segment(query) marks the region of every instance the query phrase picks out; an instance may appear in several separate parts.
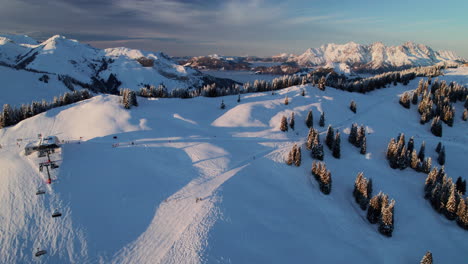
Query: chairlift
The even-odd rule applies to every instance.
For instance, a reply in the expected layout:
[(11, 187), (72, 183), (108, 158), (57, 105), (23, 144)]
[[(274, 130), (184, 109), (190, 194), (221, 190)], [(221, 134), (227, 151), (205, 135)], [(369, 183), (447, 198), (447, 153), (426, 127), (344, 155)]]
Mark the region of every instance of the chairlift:
[(48, 252), (45, 250), (39, 250), (39, 248), (37, 248), (37, 252), (35, 254), (36, 257), (38, 257), (46, 254)]
[(62, 215), (57, 209), (53, 212), (52, 216), (53, 218), (62, 216)]
[(45, 191), (40, 189), (38, 189), (36, 193), (36, 195), (40, 195), (45, 194)]
[(53, 169), (60, 168), (58, 167), (60, 166), (55, 163), (51, 163), (51, 169)]

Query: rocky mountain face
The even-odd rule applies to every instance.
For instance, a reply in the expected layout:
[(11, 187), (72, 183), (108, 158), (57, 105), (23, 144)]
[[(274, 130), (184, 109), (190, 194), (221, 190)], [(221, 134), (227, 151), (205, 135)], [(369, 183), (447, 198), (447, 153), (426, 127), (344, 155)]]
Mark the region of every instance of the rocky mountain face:
[(353, 71), (381, 71), (421, 66), (428, 66), (440, 63), (454, 63), (463, 62), (464, 59), (449, 51), (436, 51), (425, 45), (407, 42), (400, 46), (386, 46), (382, 43), (378, 42), (368, 45), (363, 45), (351, 42), (342, 45), (334, 44), (327, 44), (320, 47), (307, 49), (303, 54), (289, 58), (286, 62), (296, 63), (300, 66), (306, 67), (321, 66), (333, 67), (340, 64), (348, 67)]

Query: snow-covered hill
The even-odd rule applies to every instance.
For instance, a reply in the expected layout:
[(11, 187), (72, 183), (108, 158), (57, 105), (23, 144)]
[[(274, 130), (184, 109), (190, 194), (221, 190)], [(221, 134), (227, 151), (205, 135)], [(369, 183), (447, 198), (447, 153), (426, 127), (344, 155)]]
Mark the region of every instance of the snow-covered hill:
[[(433, 210), (422, 194), (426, 175), (409, 170), (391, 170), (385, 158), (385, 150), (390, 139), (401, 132), (415, 137), (416, 148), (426, 141), (426, 155), (436, 159), (435, 146), (440, 140), (446, 146), (446, 171), (450, 177), (467, 176), (468, 124), (460, 119), (462, 104), (457, 102), (454, 127), (450, 128), (444, 124), (444, 136), (438, 139), (429, 132), (429, 124), (420, 125), (418, 111), (405, 109), (398, 104), (398, 95), (417, 86), (417, 78), (407, 86), (398, 85), (364, 94), (350, 93), (330, 88), (321, 91), (308, 85), (287, 88), (274, 94), (268, 93), (244, 94), (238, 104), (237, 97), (180, 99), (139, 99), (139, 106), (128, 110), (123, 109), (117, 96), (102, 95), (68, 106), (54, 109), (23, 121), (15, 126), (0, 130), (0, 248), (0, 263), (344, 263), (417, 263), (428, 249), (432, 251), (436, 263), (463, 263), (468, 257), (468, 241), (466, 231)], [(301, 167), (288, 167), (283, 160), (295, 142), (303, 145), (308, 129), (303, 122), (309, 110), (313, 111), (315, 119), (314, 126), (324, 135), (325, 129), (317, 126), (319, 113), (325, 111), (326, 122), (342, 132), (341, 159), (334, 159), (329, 150), (325, 150), (325, 161), (333, 176), (332, 193), (327, 196), (322, 194), (310, 172), (312, 160), (303, 146)], [(367, 220), (352, 196), (354, 180), (359, 171), (373, 179), (374, 194), (381, 190), (396, 200), (395, 229), (391, 238), (384, 237)], [(53, 185), (47, 186), (37, 164), (44, 159), (22, 154), (24, 144), (35, 139), (38, 133), (57, 136), (68, 142), (52, 158), (59, 161), (60, 168), (52, 171)], [(355, 122), (367, 126), (367, 155), (362, 155), (346, 141), (350, 125)], [(468, 85), (468, 67), (448, 71), (442, 78)], [(280, 118), (293, 112), (296, 118), (296, 129), (287, 133), (279, 131)], [(357, 102), (357, 115), (347, 109), (351, 99)], [(37, 248), (48, 250), (47, 254), (38, 258), (34, 257)], [(53, 219), (51, 213), (57, 207), (64, 215)], [(34, 195), (38, 188), (46, 190), (44, 195)], [(222, 98), (227, 106), (223, 111), (219, 108)], [(289, 105), (283, 105), (285, 95), (289, 97)], [(301, 96), (301, 89), (306, 89), (306, 96)]]
[[(86, 44), (57, 35), (50, 38), (41, 43), (36, 42), (28, 36), (0, 35), (0, 83), (2, 83), (2, 94), (1, 103), (8, 103), (12, 104), (18, 101), (22, 103), (30, 103), (28, 95), (19, 93), (8, 87), (10, 83), (21, 83), (32, 87), (43, 86), (45, 90), (50, 90), (49, 96), (35, 98), (35, 100), (51, 100), (51, 97), (60, 95), (55, 91), (60, 90), (62, 94), (67, 91), (66, 87), (74, 89), (89, 88), (96, 92), (116, 93), (118, 88), (128, 88), (137, 90), (145, 85), (157, 85), (164, 83), (168, 90), (176, 89), (197, 88), (216, 82), (228, 86), (234, 81), (218, 79), (188, 67), (181, 66), (166, 55), (160, 52), (148, 52), (124, 48), (98, 49)], [(52, 81), (48, 83), (37, 81), (45, 73)], [(8, 77), (9, 73), (13, 70), (21, 72), (21, 79), (17, 79), (18, 74)], [(32, 88), (21, 88), (25, 90)]]
[(342, 45), (336, 44), (327, 44), (320, 47), (307, 49), (304, 53), (298, 56), (290, 58), (288, 62), (295, 62), (302, 66), (328, 66), (341, 63), (347, 65), (355, 70), (382, 70), (396, 68), (422, 66), (428, 66), (443, 62), (451, 63), (451, 62), (464, 60), (453, 52), (447, 51), (435, 51), (426, 45), (407, 42), (400, 46), (386, 46), (382, 43), (378, 42), (368, 45), (363, 45), (351, 42)]

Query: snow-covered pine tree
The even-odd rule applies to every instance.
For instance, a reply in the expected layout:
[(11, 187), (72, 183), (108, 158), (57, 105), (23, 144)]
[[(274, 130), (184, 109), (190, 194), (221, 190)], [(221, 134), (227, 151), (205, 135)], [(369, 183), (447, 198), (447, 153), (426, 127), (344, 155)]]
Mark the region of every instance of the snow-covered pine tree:
[(288, 125), (286, 116), (282, 116), (280, 126), (280, 130), (284, 132), (288, 131)]
[(384, 235), (390, 237), (392, 236), (392, 234), (394, 227), (394, 209), (395, 201), (393, 200), (387, 205), (382, 205), (381, 213), (381, 217), (379, 223), (379, 232)]
[(294, 130), (295, 126), (295, 122), (294, 111), (293, 113), (292, 111), (290, 120), (289, 125), (292, 130)]
[(350, 104), (350, 110), (354, 113), (356, 113), (357, 109), (357, 106), (354, 100), (352, 100)]
[(324, 110), (321, 114), (319, 122), (319, 126), (324, 127), (325, 123), (325, 117)]
[(453, 184), (451, 184), (449, 195), (447, 202), (445, 204), (445, 208), (444, 213), (447, 219), (451, 220), (455, 220), (456, 216), (457, 208), (455, 189), (455, 185)]
[(373, 224), (377, 223), (379, 221), (383, 203), (387, 204), (388, 199), (387, 195), (386, 195), (381, 192), (379, 192), (379, 193), (371, 198), (369, 204), (367, 214), (367, 218), (370, 223)]
[(443, 145), (442, 148), (441, 148), (439, 153), (438, 158), (437, 160), (440, 165), (444, 165), (445, 163), (445, 148)]
[(442, 137), (442, 126), (439, 115), (438, 117), (437, 115), (433, 120), (431, 126), (431, 130), (432, 134), (438, 137)]
[(459, 202), (460, 201), (457, 208), (457, 224), (461, 227), (467, 230), (468, 230), (468, 199), (465, 200), (460, 194), (459, 198)]
[(306, 122), (306, 126), (309, 128), (313, 127), (313, 115), (312, 111), (309, 111), (305, 122)]
[(413, 105), (417, 105), (418, 103), (418, 94), (415, 92), (413, 92), (412, 99), (412, 103)]
[(408, 144), (407, 151), (412, 152), (414, 149), (414, 137), (411, 137), (408, 142)]
[(358, 131), (358, 127), (356, 123), (353, 123), (351, 127), (350, 132), (348, 139), (349, 142), (354, 145), (356, 144), (357, 135)]
[(364, 155), (368, 152), (365, 151), (367, 151), (366, 140), (366, 136), (364, 135), (365, 136), (361, 139), (360, 154)]
[(295, 158), (295, 164), (298, 168), (301, 164), (301, 147), (297, 147), (296, 151), (295, 155), (296, 153), (294, 160)]
[(422, 165), (421, 171), (425, 173), (429, 173), (431, 169), (432, 163), (431, 165), (432, 161), (431, 157), (427, 157), (424, 161)]
[(324, 157), (323, 145), (320, 142), (318, 134), (316, 134), (313, 142), (311, 156), (312, 154), (312, 158), (317, 159), (322, 161)]
[(417, 156), (416, 150), (413, 149), (412, 154), (411, 152), (410, 167), (413, 169), (417, 171), (420, 171), (421, 168), (419, 166), (419, 160)]
[(440, 142), (439, 142), (436, 147), (435, 151), (438, 153), (440, 153), (441, 147), (442, 147), (442, 143)]
[(332, 153), (333, 157), (334, 157), (338, 159), (341, 157), (340, 144), (340, 134), (338, 130), (336, 130), (335, 137), (332, 148)]
[(420, 161), (423, 161), (425, 157), (425, 142), (423, 141), (421, 145), (420, 149), (418, 153), (418, 157)]
[(460, 194), (465, 195), (466, 191), (466, 180), (462, 180), (461, 176), (460, 175), (457, 179), (456, 184), (456, 191), (462, 193)]
[(433, 264), (433, 259), (432, 254), (429, 250), (423, 257), (420, 262), (420, 264)]
[(327, 131), (325, 142), (328, 148), (331, 150), (333, 145), (334, 137), (334, 131), (332, 126), (330, 125), (329, 124)]

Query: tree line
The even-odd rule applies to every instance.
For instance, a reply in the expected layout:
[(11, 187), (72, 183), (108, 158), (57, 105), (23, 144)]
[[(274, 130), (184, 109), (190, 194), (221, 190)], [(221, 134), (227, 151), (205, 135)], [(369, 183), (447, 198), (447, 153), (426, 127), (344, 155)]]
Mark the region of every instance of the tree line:
[(71, 104), (80, 101), (88, 99), (92, 97), (88, 90), (78, 90), (80, 91), (67, 92), (62, 95), (54, 97), (53, 102), (47, 102), (46, 100), (38, 101), (34, 101), (29, 104), (23, 104), (19, 107), (13, 107), (8, 104), (4, 104), (3, 109), (0, 115), (0, 128), (11, 126), (16, 124), (23, 120), (54, 108)]

